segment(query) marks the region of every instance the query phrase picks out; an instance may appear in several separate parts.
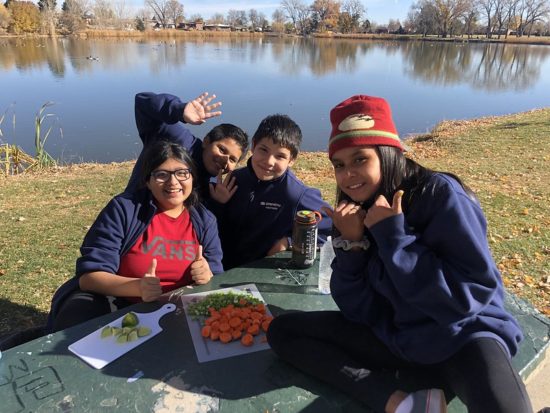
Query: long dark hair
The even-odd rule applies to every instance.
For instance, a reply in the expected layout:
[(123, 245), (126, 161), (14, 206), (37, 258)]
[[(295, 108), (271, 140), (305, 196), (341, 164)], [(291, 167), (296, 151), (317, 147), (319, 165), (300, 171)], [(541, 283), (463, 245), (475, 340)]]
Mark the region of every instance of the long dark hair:
[(163, 163), (169, 159), (173, 159), (186, 164), (190, 170), (192, 179), (192, 190), (189, 196), (184, 202), (185, 207), (188, 208), (195, 206), (199, 203), (199, 195), (197, 190), (198, 180), (198, 176), (195, 164), (189, 154), (181, 145), (163, 140), (157, 140), (146, 148), (143, 153), (143, 160), (140, 178), (141, 178), (141, 186), (145, 188), (147, 181), (151, 178), (151, 173)]
[[(363, 208), (368, 209), (379, 195), (383, 195), (391, 204), (394, 195), (397, 190), (401, 189), (405, 191), (405, 195), (403, 199), (403, 210), (406, 212), (416, 197), (428, 189), (427, 183), (430, 177), (437, 173), (442, 173), (452, 177), (462, 186), (470, 198), (476, 199), (474, 194), (454, 173), (434, 171), (419, 164), (413, 160), (404, 156), (403, 152), (399, 148), (390, 146), (376, 146), (375, 149), (380, 159), (381, 171), (381, 180), (379, 188), (372, 198), (368, 200), (363, 204)], [(344, 200), (352, 201), (345, 193), (338, 189), (337, 196), (337, 202)]]

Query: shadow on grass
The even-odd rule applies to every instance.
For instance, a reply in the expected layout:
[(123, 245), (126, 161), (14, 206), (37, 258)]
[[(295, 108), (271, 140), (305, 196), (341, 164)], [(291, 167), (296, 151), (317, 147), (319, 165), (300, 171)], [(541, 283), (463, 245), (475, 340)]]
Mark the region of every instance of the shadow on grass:
[(11, 334), (26, 330), (46, 323), (47, 313), (40, 311), (33, 307), (14, 303), (5, 299), (0, 299), (0, 340)]

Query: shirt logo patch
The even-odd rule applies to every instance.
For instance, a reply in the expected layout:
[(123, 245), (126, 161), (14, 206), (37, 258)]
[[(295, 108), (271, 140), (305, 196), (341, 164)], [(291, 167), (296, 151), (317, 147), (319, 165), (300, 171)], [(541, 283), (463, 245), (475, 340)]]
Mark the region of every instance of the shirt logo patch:
[(272, 210), (277, 211), (282, 207), (282, 204), (270, 202), (261, 201), (263, 202), (260, 202), (260, 206), (261, 206), (268, 210)]

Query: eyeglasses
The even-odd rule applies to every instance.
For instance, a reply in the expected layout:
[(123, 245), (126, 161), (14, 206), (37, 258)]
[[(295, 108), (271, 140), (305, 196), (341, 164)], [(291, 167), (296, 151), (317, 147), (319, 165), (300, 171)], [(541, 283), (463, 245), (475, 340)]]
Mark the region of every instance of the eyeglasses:
[(191, 173), (190, 169), (177, 169), (179, 170), (172, 171), (162, 170), (158, 170), (151, 172), (151, 175), (156, 182), (161, 183), (165, 183), (170, 180), (172, 175), (174, 175), (178, 181), (186, 181), (191, 177)]

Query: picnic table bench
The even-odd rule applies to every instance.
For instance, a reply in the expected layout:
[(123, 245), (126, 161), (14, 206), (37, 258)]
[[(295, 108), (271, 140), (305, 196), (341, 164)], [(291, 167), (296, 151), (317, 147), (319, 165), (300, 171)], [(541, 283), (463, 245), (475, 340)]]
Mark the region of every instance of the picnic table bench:
[[(45, 336), (3, 352), (0, 361), (0, 396), (2, 412), (96, 412), (100, 411), (171, 412), (271, 412), (366, 412), (366, 408), (339, 391), (304, 374), (282, 361), (270, 349), (201, 363), (198, 361), (182, 305), (181, 295), (189, 294), (254, 283), (274, 316), (289, 311), (328, 310), (337, 309), (330, 295), (321, 295), (317, 289), (318, 262), (307, 270), (296, 270), (289, 267), (290, 253), (281, 253), (214, 277), (209, 285), (181, 289), (164, 296), (162, 302), (134, 304), (130, 309), (138, 313), (145, 313), (157, 310), (168, 301), (177, 305), (176, 310), (163, 316), (160, 322), (163, 331), (101, 369), (95, 369), (69, 351), (68, 346), (127, 312), (128, 308), (98, 318), (55, 334)], [(524, 379), (534, 370), (543, 357), (549, 344), (550, 321), (524, 302), (509, 295), (506, 304), (522, 325), (526, 337), (514, 362)], [(465, 408), (456, 398), (448, 405), (451, 413), (466, 412)]]

